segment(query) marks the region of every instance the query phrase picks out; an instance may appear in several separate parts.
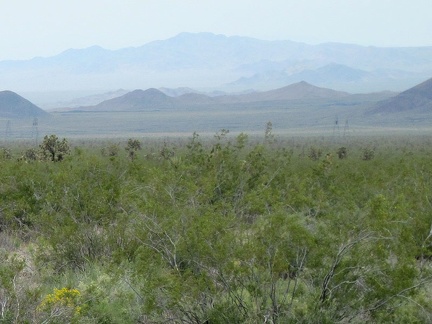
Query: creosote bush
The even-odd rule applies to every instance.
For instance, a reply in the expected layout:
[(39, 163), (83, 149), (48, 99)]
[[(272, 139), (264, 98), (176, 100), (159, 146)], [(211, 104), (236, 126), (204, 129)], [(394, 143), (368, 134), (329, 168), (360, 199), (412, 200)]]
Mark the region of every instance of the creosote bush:
[(322, 150), (320, 148), (312, 147), (309, 150), (308, 156), (311, 160), (316, 161), (320, 159), (322, 155)]
[(372, 148), (364, 148), (363, 151), (362, 159), (366, 161), (372, 160), (375, 156), (375, 150)]
[[(371, 144), (369, 139), (359, 139), (336, 145), (323, 139), (275, 138), (268, 124), (264, 137), (254, 138), (245, 134), (233, 135), (224, 129), (213, 138), (203, 139), (196, 133), (183, 142), (167, 140), (143, 145), (131, 139), (127, 144), (128, 149), (110, 154), (110, 143), (77, 147), (60, 163), (21, 163), (14, 159), (1, 159), (0, 208), (0, 262), (0, 322), (143, 323), (271, 323), (399, 322), (432, 322), (431, 292), (432, 286), (430, 198), (432, 194), (432, 150), (428, 138), (411, 138), (394, 142), (386, 138)], [(365, 147), (373, 147), (377, 157), (366, 163), (362, 162)]]
[(345, 147), (341, 147), (337, 150), (337, 154), (339, 159), (343, 159), (347, 158), (347, 148)]
[(118, 144), (111, 144), (107, 147), (103, 147), (101, 150), (101, 154), (104, 156), (113, 157), (118, 156), (120, 149)]
[(10, 149), (8, 148), (3, 148), (2, 151), (2, 158), (6, 160), (11, 159), (12, 157), (12, 153)]

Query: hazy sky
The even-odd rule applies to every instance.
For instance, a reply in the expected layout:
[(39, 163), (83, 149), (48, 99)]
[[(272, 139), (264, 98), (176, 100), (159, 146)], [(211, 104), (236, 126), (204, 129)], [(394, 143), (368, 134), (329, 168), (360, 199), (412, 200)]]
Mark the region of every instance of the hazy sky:
[(96, 45), (109, 49), (115, 49), (131, 46), (139, 46), (154, 40), (170, 38), (181, 32), (212, 32), (218, 34), (247, 36), (269, 40), (292, 40), (315, 44), (325, 42), (340, 42), (379, 46), (432, 46), (432, 0), (219, 0), (215, 1), (199, 0), (0, 0), (0, 60), (11, 59), (26, 59), (38, 56), (51, 56), (70, 48), (83, 48)]

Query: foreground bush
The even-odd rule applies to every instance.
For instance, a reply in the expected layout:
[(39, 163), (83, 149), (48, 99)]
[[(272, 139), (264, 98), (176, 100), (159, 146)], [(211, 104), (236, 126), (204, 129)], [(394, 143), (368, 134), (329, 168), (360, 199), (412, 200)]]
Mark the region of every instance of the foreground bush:
[[(121, 144), (108, 144), (109, 151), (89, 146), (77, 148), (61, 163), (29, 163), (8, 158), (1, 159), (0, 212), (1, 257), (4, 261), (0, 266), (0, 322), (146, 323), (151, 322), (218, 323), (272, 323), (396, 322), (430, 322), (432, 316), (430, 288), (432, 247), (430, 209), (432, 178), (431, 146), (428, 138), (395, 144), (387, 139), (343, 143), (343, 148), (321, 140), (285, 140), (274, 137), (268, 124), (264, 140), (250, 140), (244, 133), (232, 138), (224, 130), (211, 141), (204, 141), (196, 134), (185, 143), (161, 143), (152, 147), (138, 142), (141, 149), (131, 149), (131, 140), (124, 144), (126, 150), (117, 150)], [(373, 158), (365, 158), (365, 147), (373, 147)]]

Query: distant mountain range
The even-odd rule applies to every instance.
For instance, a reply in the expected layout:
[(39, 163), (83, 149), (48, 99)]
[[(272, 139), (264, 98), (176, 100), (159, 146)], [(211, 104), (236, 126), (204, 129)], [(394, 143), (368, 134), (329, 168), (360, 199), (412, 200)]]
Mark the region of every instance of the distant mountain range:
[(0, 91), (0, 118), (26, 118), (45, 117), (49, 114), (43, 110), (26, 99), (15, 93), (11, 91)]
[(314, 86), (306, 82), (300, 82), (281, 88), (268, 91), (231, 95), (209, 96), (204, 94), (192, 92), (186, 93), (173, 97), (166, 94), (160, 90), (153, 88), (145, 90), (135, 90), (119, 97), (104, 101), (96, 105), (79, 107), (75, 110), (86, 111), (133, 111), (148, 110), (173, 109), (212, 106), (233, 105), (238, 104), (264, 102), (302, 101), (315, 100), (329, 100), (342, 98), (352, 96), (348, 93)]
[[(411, 72), (395, 70), (385, 70), (385, 69), (369, 71), (353, 68), (341, 64), (331, 63), (315, 69), (305, 69), (298, 72), (291, 73), (284, 70), (269, 70), (261, 73), (257, 73), (250, 77), (243, 77), (226, 85), (234, 89), (239, 88), (246, 88), (269, 89), (277, 87), (282, 84), (289, 84), (303, 81), (320, 86), (337, 89), (343, 89), (350, 92), (356, 92), (381, 91), (385, 89), (396, 89), (400, 88), (402, 84), (411, 82), (410, 80), (418, 80), (420, 74), (415, 72)], [(387, 86), (384, 89), (383, 85)]]
[(280, 41), (267, 41), (237, 36), (229, 37), (207, 33), (182, 33), (170, 39), (152, 42), (139, 47), (133, 47), (116, 50), (109, 50), (96, 46), (83, 49), (71, 49), (52, 57), (43, 58), (39, 57), (27, 61), (0, 61), (0, 85), (16, 91), (56, 91), (93, 90), (97, 92), (115, 89), (140, 89), (152, 87), (192, 87), (200, 90), (215, 89), (226, 91), (242, 91), (246, 89), (267, 90), (272, 89), (303, 80), (318, 86), (352, 92), (371, 92), (385, 90), (399, 91), (410, 87), (432, 75), (432, 47), (392, 48), (367, 47), (355, 45), (331, 43), (312, 45), (284, 40)]
[[(304, 107), (304, 114), (308, 114), (308, 107), (340, 107), (342, 112), (344, 107), (361, 107), (355, 112), (359, 116), (364, 113), (364, 116), (394, 116), (398, 113), (405, 113), (404, 118), (418, 119), (427, 114), (432, 115), (432, 78), (400, 93), (383, 92), (366, 94), (353, 94), (315, 86), (303, 81), (280, 88), (267, 91), (215, 96), (200, 93), (190, 88), (174, 89), (160, 89), (150, 88), (146, 90), (139, 89), (123, 94), (124, 90), (114, 92), (117, 96), (94, 105), (66, 108), (59, 108), (57, 112), (79, 111), (92, 112), (144, 112), (166, 110), (181, 112), (194, 110), (202, 112), (232, 109), (253, 107), (254, 111), (268, 107)], [(18, 118), (22, 119), (49, 116), (49, 114), (23, 97), (11, 91), (0, 91), (0, 118)], [(113, 97), (114, 93), (103, 94), (100, 98), (109, 95)]]
[[(261, 92), (248, 92), (240, 94), (204, 94), (190, 88), (174, 89), (165, 88), (161, 89), (150, 88), (146, 90), (139, 89), (125, 93), (125, 89), (86, 98), (81, 98), (71, 101), (72, 105), (67, 108), (59, 108), (52, 110), (53, 112), (70, 111), (115, 111), (119, 112), (134, 111), (153, 111), (163, 109), (189, 109), (195, 107), (199, 109), (211, 106), (217, 108), (223, 106), (249, 103), (270, 102), (300, 101), (321, 100), (331, 100), (346, 97), (351, 95), (347, 93), (318, 87), (312, 85), (305, 82), (301, 82), (273, 90)], [(11, 118), (23, 118), (48, 116), (49, 114), (26, 99), (11, 91), (2, 91), (0, 94), (0, 117)], [(93, 100), (99, 103), (93, 105), (81, 106), (76, 106), (76, 103), (83, 102), (90, 102)], [(100, 102), (98, 100), (103, 98), (107, 99)]]

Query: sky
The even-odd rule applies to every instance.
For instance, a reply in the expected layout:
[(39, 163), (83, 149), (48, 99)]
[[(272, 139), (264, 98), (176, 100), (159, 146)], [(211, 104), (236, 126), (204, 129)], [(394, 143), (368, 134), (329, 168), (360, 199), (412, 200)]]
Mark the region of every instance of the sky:
[(246, 36), (266, 40), (290, 40), (313, 44), (328, 42), (336, 42), (356, 44), (367, 46), (432, 46), (432, 0), (216, 0), (25, 0), (0, 0), (0, 60), (17, 60), (52, 56), (71, 48), (79, 49), (97, 45), (113, 50), (126, 47), (140, 46), (152, 41), (170, 38), (182, 32), (211, 32), (217, 34)]

